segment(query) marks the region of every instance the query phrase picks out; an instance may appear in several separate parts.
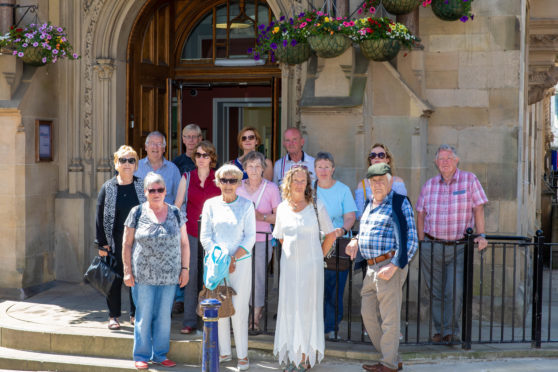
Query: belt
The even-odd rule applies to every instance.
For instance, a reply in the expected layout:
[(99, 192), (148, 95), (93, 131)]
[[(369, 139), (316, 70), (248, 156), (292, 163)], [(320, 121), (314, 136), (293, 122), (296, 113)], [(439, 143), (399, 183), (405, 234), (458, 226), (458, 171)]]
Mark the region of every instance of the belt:
[(366, 259), (367, 263), (369, 266), (377, 264), (391, 258), (395, 255), (395, 251), (391, 251), (383, 255), (381, 255), (371, 259)]
[(427, 233), (424, 233), (425, 237), (432, 241), (433, 241), (446, 245), (453, 245), (457, 243), (460, 243), (465, 242), (468, 240), (464, 237), (456, 240), (446, 240), (438, 239)]

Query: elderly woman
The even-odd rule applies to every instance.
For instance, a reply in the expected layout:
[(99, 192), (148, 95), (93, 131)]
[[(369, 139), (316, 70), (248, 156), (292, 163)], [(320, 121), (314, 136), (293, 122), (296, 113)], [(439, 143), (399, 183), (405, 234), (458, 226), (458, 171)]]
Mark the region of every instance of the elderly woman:
[[(334, 159), (331, 153), (325, 152), (319, 152), (315, 159), (315, 170), (317, 177), (315, 190), (317, 194), (318, 199), (323, 202), (332, 221), (336, 237), (340, 237), (346, 235), (353, 225), (356, 219), (356, 213), (357, 208), (349, 187), (333, 178), (335, 167)], [(337, 275), (336, 270), (325, 269), (324, 276), (325, 283), (324, 298), (324, 309), (325, 331), (327, 338), (334, 338), (338, 323), (343, 319), (343, 294), (349, 270), (339, 271), (339, 288), (337, 300), (338, 305), (337, 320), (335, 318)]]
[(197, 316), (196, 312), (198, 292), (197, 274), (198, 256), (198, 221), (201, 215), (203, 206), (206, 200), (221, 194), (221, 190), (215, 185), (215, 170), (213, 169), (217, 163), (217, 156), (215, 148), (211, 142), (207, 141), (202, 141), (195, 148), (193, 154), (195, 161), (196, 169), (188, 173), (184, 173), (179, 184), (176, 198), (175, 205), (180, 208), (185, 204), (185, 208), (187, 219), (186, 225), (188, 233), (189, 244), (191, 248), (190, 255), (190, 280), (184, 291), (184, 312), (181, 333), (188, 334), (193, 333), (197, 325)]
[[(367, 160), (367, 167), (374, 164), (381, 163), (386, 163), (391, 166), (392, 171), (394, 170), (393, 157), (387, 146), (381, 143), (376, 143), (371, 148)], [(358, 210), (357, 212), (360, 219), (367, 199), (372, 201), (372, 192), (368, 179), (363, 179), (358, 185), (355, 191), (355, 197)], [(396, 193), (407, 196), (407, 191), (403, 179), (393, 175), (393, 181), (392, 190)]]
[(133, 357), (136, 369), (147, 369), (149, 361), (168, 367), (177, 365), (166, 357), (169, 350), (171, 314), (176, 284), (183, 288), (189, 281), (189, 258), (190, 252), (184, 220), (177, 207), (165, 203), (166, 185), (161, 175), (151, 172), (144, 179), (144, 191), (147, 202), (135, 207), (131, 210), (125, 223), (123, 250), (124, 274), (124, 283), (131, 288), (136, 307), (136, 325), (134, 329), (134, 338)]
[[(323, 358), (325, 349), (323, 310), (323, 296), (324, 280), (323, 259), (334, 242), (336, 234), (325, 206), (319, 199), (314, 208), (310, 174), (305, 166), (296, 165), (287, 172), (282, 185), (283, 202), (279, 204), (273, 236), (282, 242), (281, 269), (277, 321), (274, 344), (274, 354), (278, 355), (280, 363), (287, 363), (287, 371), (308, 369)], [(324, 241), (320, 244), (320, 228), (326, 235)]]
[[(237, 137), (239, 148), (242, 152), (242, 155), (230, 163), (237, 166), (243, 173), (243, 179), (247, 179), (248, 175), (246, 171), (243, 166), (244, 162), (244, 158), (249, 152), (253, 151), (257, 151), (258, 148), (262, 143), (261, 135), (259, 133), (255, 128), (251, 127), (246, 127), (241, 129)], [(270, 159), (265, 159), (266, 166), (265, 168), (263, 177), (268, 180), (272, 182), (273, 176), (273, 164)]]
[[(243, 157), (243, 166), (249, 178), (244, 180), (237, 190), (237, 194), (253, 202), (255, 207), (256, 225), (257, 232), (271, 232), (271, 224), (275, 223), (276, 210), (281, 200), (281, 198), (278, 187), (273, 183), (263, 178), (268, 165), (263, 154), (255, 151), (251, 151)], [(265, 278), (267, 266), (272, 256), (271, 234), (264, 234), (258, 233), (256, 236), (256, 242), (254, 256), (255, 266), (254, 322), (253, 327), (256, 331), (260, 331), (259, 324), (259, 320), (261, 319), (265, 296)], [(267, 245), (267, 262), (266, 259), (266, 239), (268, 240)]]
[[(131, 209), (146, 200), (143, 191), (143, 181), (133, 175), (137, 169), (138, 155), (132, 147), (123, 145), (114, 154), (114, 164), (118, 175), (105, 182), (101, 188), (97, 201), (96, 226), (96, 241), (99, 246), (99, 256), (106, 256), (110, 253), (111, 257), (116, 260), (116, 271), (123, 276), (122, 247), (124, 223)], [(115, 330), (120, 328), (119, 318), (121, 314), (121, 293), (122, 279), (116, 279), (113, 284), (106, 300), (109, 311), (109, 318), (108, 329)], [(130, 290), (129, 298), (130, 302), (130, 323), (134, 325), (135, 307)]]
[(208, 255), (217, 245), (231, 256), (228, 285), (238, 293), (232, 298), (235, 314), (229, 318), (220, 318), (218, 323), (220, 362), (232, 360), (230, 336), (230, 320), (232, 324), (238, 361), (237, 368), (241, 370), (249, 369), (248, 350), (248, 323), (249, 301), (251, 289), (251, 254), (255, 240), (256, 223), (254, 207), (252, 202), (235, 194), (243, 175), (241, 170), (231, 164), (225, 164), (216, 171), (216, 184), (221, 190), (221, 195), (207, 200), (203, 207), (201, 224), (200, 241)]

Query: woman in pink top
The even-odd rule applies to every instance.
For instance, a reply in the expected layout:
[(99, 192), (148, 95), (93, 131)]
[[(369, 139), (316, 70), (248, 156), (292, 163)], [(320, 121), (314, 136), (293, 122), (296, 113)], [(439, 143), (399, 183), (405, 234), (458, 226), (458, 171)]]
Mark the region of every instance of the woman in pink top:
[(198, 300), (197, 281), (198, 249), (198, 221), (202, 212), (203, 206), (206, 200), (216, 196), (221, 195), (221, 190), (215, 185), (215, 170), (213, 169), (217, 163), (217, 156), (215, 148), (211, 142), (207, 141), (201, 141), (194, 150), (194, 157), (196, 169), (190, 172), (184, 173), (179, 184), (175, 204), (180, 209), (185, 202), (186, 206), (186, 216), (187, 220), (186, 224), (189, 242), (191, 248), (190, 257), (190, 281), (184, 290), (184, 308), (183, 327), (180, 333), (189, 334), (195, 330), (197, 323), (197, 318), (196, 309)]
[[(276, 210), (278, 205), (281, 201), (280, 193), (278, 188), (274, 183), (270, 182), (263, 177), (267, 164), (264, 155), (255, 151), (251, 151), (243, 157), (243, 167), (248, 176), (237, 189), (237, 195), (241, 196), (253, 202), (255, 206), (256, 224), (256, 232), (271, 232), (271, 224), (275, 224)], [(271, 242), (267, 243), (268, 249), (266, 262), (266, 238), (271, 241), (272, 235), (259, 233), (256, 236), (256, 243), (253, 253), (255, 261), (255, 285), (254, 308), (254, 322), (253, 326), (255, 330), (259, 330), (259, 321), (262, 316), (262, 309), (264, 304), (265, 292), (265, 278), (267, 266), (272, 256), (272, 249)]]

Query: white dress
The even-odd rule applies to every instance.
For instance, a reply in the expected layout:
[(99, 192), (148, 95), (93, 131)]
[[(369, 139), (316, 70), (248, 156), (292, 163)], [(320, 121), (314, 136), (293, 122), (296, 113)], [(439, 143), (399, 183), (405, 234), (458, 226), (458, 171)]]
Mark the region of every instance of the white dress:
[[(323, 312), (324, 270), (323, 255), (319, 238), (319, 231), (314, 206), (310, 204), (300, 212), (294, 212), (289, 206), (287, 201), (283, 201), (277, 208), (277, 215), (273, 235), (277, 239), (283, 239), (280, 272), (278, 311), (274, 345), (274, 353), (279, 359), (280, 363), (294, 362), (298, 366), (302, 361), (302, 353), (307, 356), (312, 367), (316, 362), (316, 353), (318, 362), (323, 359), (325, 344)], [(321, 228), (326, 234), (333, 231), (333, 226), (324, 206), (319, 199), (317, 204)]]

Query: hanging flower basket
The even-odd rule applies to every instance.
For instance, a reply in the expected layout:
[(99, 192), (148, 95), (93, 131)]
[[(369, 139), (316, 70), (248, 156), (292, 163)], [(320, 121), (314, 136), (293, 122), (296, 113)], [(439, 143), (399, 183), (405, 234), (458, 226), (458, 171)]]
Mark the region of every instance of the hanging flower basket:
[(47, 63), (42, 62), (43, 56), (43, 52), (42, 54), (43, 49), (36, 47), (28, 47), (25, 52), (23, 57), (21, 57), (22, 61), (26, 64), (34, 66), (43, 66)]
[(454, 21), (462, 19), (464, 16), (466, 17), (470, 14), (471, 10), (471, 1), (457, 0), (432, 0), (432, 4), (431, 4), (433, 13), (440, 19), (446, 21)]
[(286, 64), (293, 65), (302, 63), (309, 59), (312, 51), (308, 43), (304, 42), (305, 43), (299, 43), (293, 46), (291, 45), (284, 46), (282, 45), (277, 47), (277, 48), (274, 52), (276, 58), (279, 61)]
[(392, 14), (399, 15), (407, 14), (413, 11), (418, 7), (422, 0), (382, 0), (382, 4), (387, 11)]
[(401, 47), (401, 43), (397, 40), (389, 39), (368, 39), (360, 42), (360, 46), (362, 54), (367, 58), (378, 62), (389, 61), (396, 57)]
[(332, 35), (314, 35), (308, 37), (308, 41), (312, 49), (319, 57), (326, 58), (333, 58), (339, 56), (345, 52), (351, 44), (351, 40), (343, 34), (334, 34)]

